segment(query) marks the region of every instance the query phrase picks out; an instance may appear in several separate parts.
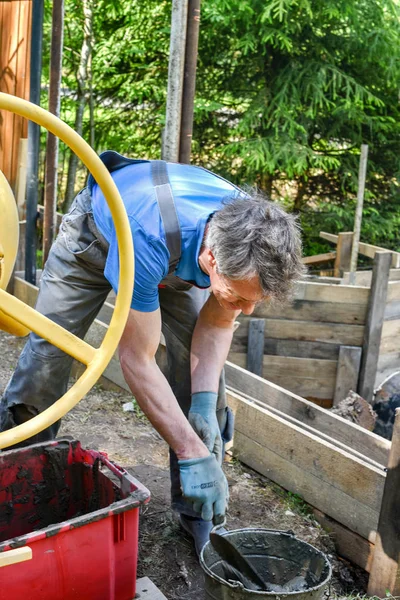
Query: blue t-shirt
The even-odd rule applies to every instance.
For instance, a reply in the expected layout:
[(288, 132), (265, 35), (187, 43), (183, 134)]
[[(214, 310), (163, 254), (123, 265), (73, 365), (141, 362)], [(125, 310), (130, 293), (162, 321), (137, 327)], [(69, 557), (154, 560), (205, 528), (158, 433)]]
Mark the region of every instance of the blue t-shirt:
[[(141, 312), (150, 312), (159, 308), (158, 286), (169, 271), (169, 252), (167, 247), (164, 229), (151, 178), (150, 161), (137, 161), (111, 173), (112, 177), (119, 190), (126, 209), (134, 242), (135, 256), (135, 279), (131, 307)], [(223, 200), (236, 195), (240, 191), (237, 187), (220, 177), (200, 167), (173, 163), (166, 163), (181, 231), (181, 257), (173, 275), (184, 281), (190, 282), (199, 287), (206, 288), (210, 285), (209, 277), (200, 268), (198, 259), (206, 224), (210, 216), (220, 208)], [(104, 273), (116, 293), (118, 290), (119, 268), (118, 249), (115, 230), (108, 206), (98, 185), (93, 182), (92, 188), (92, 202), (94, 218), (98, 228), (110, 245)]]

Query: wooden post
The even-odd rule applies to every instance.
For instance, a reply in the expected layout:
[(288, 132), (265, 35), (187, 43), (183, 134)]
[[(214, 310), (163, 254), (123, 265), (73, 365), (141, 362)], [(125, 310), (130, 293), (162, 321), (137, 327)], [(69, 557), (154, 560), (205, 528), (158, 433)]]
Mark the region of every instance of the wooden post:
[(361, 149), (358, 183), (357, 202), (354, 224), (354, 235), (351, 255), (350, 274), (350, 284), (354, 286), (355, 272), (357, 269), (357, 263), (359, 243), (361, 227), (363, 207), (364, 195), (366, 176), (368, 152), (368, 145), (362, 144)]
[(333, 404), (335, 406), (348, 395), (350, 391), (357, 391), (358, 382), (361, 360), (362, 351), (361, 347), (351, 346), (340, 346), (336, 382)]
[(193, 123), (194, 104), (197, 62), (200, 19), (200, 0), (188, 0), (188, 15), (186, 41), (184, 75), (182, 97), (182, 108), (179, 153), (179, 162), (190, 164)]
[(257, 375), (262, 376), (263, 368), (264, 344), (265, 319), (251, 319), (249, 323), (248, 338), (247, 361), (247, 370)]
[(400, 597), (400, 512), (399, 508), (400, 492), (400, 409), (396, 408), (396, 413), (391, 447), (381, 507), (373, 559), (368, 588), (368, 594), (382, 598), (386, 597), (388, 592), (394, 597)]
[[(43, 265), (46, 261), (55, 235), (55, 227), (57, 200), (57, 184), (59, 141), (58, 137), (48, 131), (47, 137), (45, 179), (44, 220), (43, 233)], [(52, 23), (50, 74), (49, 99), (49, 112), (59, 117), (60, 111), (60, 94), (62, 63), (63, 34), (64, 22), (64, 0), (53, 0)]]
[(174, 162), (179, 162), (179, 150), (181, 119), (182, 101), (182, 94), (184, 70), (185, 51), (187, 24), (188, 0), (172, 0), (172, 7), (170, 45), (167, 98), (166, 115), (166, 120), (161, 155), (163, 160)]
[(337, 246), (336, 257), (334, 265), (334, 277), (343, 277), (344, 272), (350, 270), (351, 250), (352, 252), (353, 236), (354, 236), (353, 232), (343, 232), (338, 234), (338, 239)]
[(378, 363), (381, 338), (386, 302), (391, 262), (391, 256), (390, 252), (377, 252), (375, 255), (373, 269), (367, 316), (364, 332), (363, 351), (359, 387), (359, 393), (368, 403), (372, 401)]
[(20, 219), (24, 218), (26, 194), (27, 172), (27, 162), (28, 140), (27, 138), (20, 138), (19, 142), (18, 151), (18, 162), (16, 182), (15, 191), (15, 196), (17, 204), (19, 217)]
[(23, 271), (25, 267), (25, 239), (26, 225), (26, 221), (20, 221), (19, 226), (19, 244), (18, 253), (15, 265), (15, 271)]

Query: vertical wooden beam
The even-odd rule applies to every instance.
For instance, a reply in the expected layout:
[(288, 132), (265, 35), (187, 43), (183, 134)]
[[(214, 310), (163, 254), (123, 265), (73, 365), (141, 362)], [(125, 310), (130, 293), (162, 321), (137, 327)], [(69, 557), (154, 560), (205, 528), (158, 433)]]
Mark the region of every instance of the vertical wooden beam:
[(343, 277), (344, 272), (350, 270), (351, 252), (352, 252), (353, 236), (354, 236), (353, 232), (341, 232), (338, 236), (337, 249), (336, 253), (336, 257), (334, 265), (334, 277)]
[(390, 272), (391, 258), (390, 252), (379, 252), (375, 254), (369, 300), (366, 323), (364, 330), (363, 353), (360, 373), (359, 394), (370, 403), (372, 401), (375, 381), (376, 377), (384, 316), (386, 305), (387, 292)]
[(198, 48), (199, 31), (200, 21), (200, 0), (189, 0), (188, 5), (188, 15), (186, 41), (184, 75), (182, 97), (182, 108), (180, 138), (179, 151), (179, 162), (190, 164), (193, 125), (194, 103), (195, 93), (196, 75)]
[[(56, 222), (57, 194), (58, 161), (59, 149), (59, 138), (48, 131), (47, 137), (45, 179), (44, 215), (43, 224), (43, 265), (47, 261), (48, 255), (55, 236)], [(60, 113), (60, 94), (62, 63), (63, 34), (64, 24), (64, 0), (53, 0), (52, 26), (51, 47), (49, 99), (49, 112), (59, 117)]]
[(354, 286), (355, 280), (355, 273), (357, 269), (357, 265), (359, 245), (363, 210), (364, 193), (366, 177), (368, 153), (368, 145), (362, 143), (361, 147), (358, 182), (357, 201), (356, 212), (354, 222), (354, 235), (351, 255), (350, 276), (350, 284)]
[[(21, 0), (13, 2), (0, 0), (0, 91), (28, 99), (29, 94), (30, 19), (32, 2), (27, 0)], [(14, 190), (17, 171), (19, 137), (27, 137), (27, 120), (8, 111), (1, 111), (0, 144), (0, 167)]]
[(162, 159), (171, 162), (179, 162), (179, 151), (181, 120), (182, 97), (187, 24), (188, 0), (172, 0), (171, 28), (170, 41), (167, 96), (166, 115), (166, 120), (161, 153)]
[(265, 319), (251, 319), (249, 323), (248, 338), (247, 361), (247, 370), (257, 375), (262, 376), (263, 367), (264, 345), (264, 341)]
[(24, 209), (26, 194), (27, 170), (27, 158), (28, 142), (27, 138), (19, 138), (18, 162), (17, 173), (15, 191), (15, 196), (17, 204), (20, 221), (24, 218), (25, 214), (25, 207)]
[(357, 391), (362, 351), (361, 347), (351, 346), (340, 346), (335, 389), (333, 404), (335, 406), (348, 395), (350, 391)]
[(25, 249), (26, 245), (25, 241), (26, 233), (26, 221), (24, 220), (19, 222), (19, 242), (18, 253), (14, 270), (17, 271), (23, 271), (25, 267)]
[(368, 595), (385, 598), (388, 592), (394, 597), (400, 597), (400, 512), (399, 508), (400, 490), (400, 409), (396, 408), (396, 413), (391, 447), (378, 526), (373, 559), (368, 588)]

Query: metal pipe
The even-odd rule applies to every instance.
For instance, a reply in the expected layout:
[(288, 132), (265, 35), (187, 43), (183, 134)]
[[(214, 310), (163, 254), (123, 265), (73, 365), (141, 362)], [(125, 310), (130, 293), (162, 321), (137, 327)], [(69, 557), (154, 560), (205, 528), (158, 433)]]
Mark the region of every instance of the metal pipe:
[(196, 74), (198, 50), (198, 45), (200, 21), (200, 0), (189, 0), (188, 11), (185, 59), (182, 101), (182, 109), (180, 139), (179, 152), (179, 162), (190, 164), (191, 149), (193, 126), (194, 103), (196, 80)]
[[(39, 160), (40, 138), (40, 126), (29, 120), (28, 127), (28, 157), (27, 180), (26, 223), (26, 245), (25, 268), (25, 280), (32, 284), (36, 284), (36, 229), (38, 194), (38, 180)], [(43, 15), (44, 9), (44, 0), (33, 0), (32, 9), (30, 76), (30, 101), (35, 104), (40, 105), (40, 92), (42, 64)]]
[(172, 8), (170, 46), (168, 77), (167, 102), (166, 111), (166, 121), (162, 146), (162, 159), (172, 162), (178, 162), (179, 158), (179, 149), (181, 118), (183, 77), (184, 71), (184, 64), (188, 6), (188, 0), (173, 0)]
[[(57, 202), (57, 179), (58, 161), (59, 139), (49, 132), (47, 137), (46, 158), (45, 190), (43, 236), (43, 265), (47, 259), (55, 234), (55, 218)], [(60, 95), (63, 37), (64, 13), (64, 0), (53, 0), (51, 50), (50, 73), (49, 100), (49, 111), (59, 118), (60, 112)]]

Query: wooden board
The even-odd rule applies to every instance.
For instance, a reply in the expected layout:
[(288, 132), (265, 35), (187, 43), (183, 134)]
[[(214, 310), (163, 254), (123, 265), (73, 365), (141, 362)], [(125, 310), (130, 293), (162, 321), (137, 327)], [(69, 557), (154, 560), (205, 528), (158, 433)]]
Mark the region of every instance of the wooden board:
[[(268, 355), (273, 355), (293, 357), (316, 359), (337, 360), (339, 353), (340, 345), (330, 343), (296, 340), (283, 340), (266, 337), (264, 341), (264, 353)], [(247, 338), (242, 335), (239, 338), (239, 333), (234, 335), (231, 346), (231, 352), (246, 353), (248, 345)]]
[(324, 276), (313, 274), (306, 274), (303, 278), (303, 280), (321, 284), (326, 283), (331, 285), (335, 284), (336, 285), (340, 285), (343, 283), (342, 278), (338, 277), (334, 277)]
[(341, 401), (347, 397), (350, 391), (357, 391), (362, 352), (361, 348), (352, 346), (341, 346), (339, 354), (335, 387), (334, 400), (333, 404), (338, 405)]
[(356, 500), (333, 485), (333, 477), (331, 483), (323, 480), (310, 471), (303, 465), (299, 465), (281, 455), (281, 447), (267, 447), (236, 429), (234, 438), (233, 453), (241, 461), (291, 492), (299, 495), (307, 502), (340, 522), (366, 539), (372, 531), (376, 529), (378, 518), (378, 513), (363, 503)]
[(384, 315), (384, 320), (392, 320), (399, 319), (400, 317), (400, 300), (389, 302), (386, 305)]
[[(267, 409), (285, 420), (318, 437), (330, 443), (332, 443), (337, 447), (369, 464), (382, 470), (383, 466), (374, 461), (367, 456), (358, 452), (349, 446), (346, 445), (311, 426), (290, 416), (276, 408), (269, 405), (267, 407), (264, 403), (252, 398), (241, 392), (238, 395), (250, 401), (250, 403)], [(235, 393), (235, 390), (231, 390)]]
[(320, 255), (315, 255), (304, 257), (302, 259), (303, 264), (308, 265), (331, 261), (335, 259), (336, 257), (336, 252), (329, 252), (331, 253), (318, 254)]
[[(377, 252), (390, 252), (392, 256), (391, 261), (391, 266), (396, 269), (400, 267), (400, 253), (398, 252), (392, 251), (385, 248), (372, 245), (367, 243), (359, 242), (359, 254), (366, 256), (373, 259)], [(338, 236), (336, 235), (324, 232), (320, 232), (320, 236), (321, 238), (331, 242), (337, 244), (338, 240)]]
[[(285, 339), (303, 341), (321, 342), (330, 344), (362, 346), (364, 331), (364, 326), (360, 325), (351, 325), (331, 323), (323, 323), (307, 321), (278, 319), (267, 318), (265, 322), (265, 337), (268, 338), (284, 340)], [(234, 338), (241, 341), (244, 348), (247, 343), (249, 317), (243, 316), (239, 316), (238, 320), (241, 324), (235, 333)]]
[(396, 319), (383, 322), (381, 341), (379, 350), (381, 354), (385, 354), (394, 352), (399, 349), (400, 345), (400, 319)]
[(382, 466), (386, 466), (390, 447), (389, 441), (318, 406), (307, 400), (296, 395), (229, 362), (225, 362), (225, 369), (226, 382), (228, 387), (243, 393), (264, 403), (266, 407), (271, 406), (305, 423), (359, 452), (368, 456)]
[(264, 345), (264, 335), (265, 323), (264, 319), (250, 319), (249, 323), (248, 338), (248, 346), (246, 368), (250, 371), (258, 375), (262, 375), (263, 369)]
[(15, 276), (14, 279), (14, 295), (19, 299), (27, 304), (32, 307), (35, 305), (38, 293), (38, 287), (22, 279), (21, 277)]
[(396, 301), (400, 301), (400, 281), (390, 281), (388, 285), (387, 299), (387, 303)]
[[(357, 271), (355, 274), (355, 281), (356, 285), (366, 287), (370, 287), (372, 278), (372, 270), (368, 270), (366, 271)], [(389, 275), (389, 281), (400, 281), (400, 269), (396, 269), (391, 269)], [(342, 283), (346, 285), (349, 283), (350, 272), (345, 272), (343, 276)]]
[(387, 252), (378, 252), (374, 259), (373, 271), (367, 317), (364, 333), (363, 348), (360, 372), (358, 392), (367, 402), (372, 402), (374, 389), (374, 384), (376, 379), (382, 332), (385, 308), (387, 300), (387, 294), (391, 255)]
[(114, 305), (109, 303), (107, 300), (103, 305), (98, 314), (97, 319), (103, 322), (104, 323), (109, 324), (111, 320), (114, 309)]
[[(280, 377), (298, 377), (311, 378), (316, 376), (316, 371), (323, 371), (322, 376), (332, 379), (336, 378), (337, 361), (329, 360), (308, 359), (268, 355), (264, 355), (264, 371), (272, 375)], [(232, 353), (232, 356), (238, 359), (242, 364), (239, 365), (244, 369), (243, 365), (246, 361), (242, 357), (246, 355)]]
[[(340, 346), (338, 345), (319, 342), (284, 340), (265, 338), (264, 349), (265, 354), (270, 354), (282, 356), (288, 356), (301, 358), (337, 360)], [(248, 349), (235, 347), (236, 341), (234, 337), (232, 348), (235, 351), (245, 351)]]
[(291, 304), (285, 305), (272, 304), (265, 303), (256, 307), (252, 316), (256, 318), (266, 318), (289, 319), (305, 321), (364, 325), (367, 312), (367, 302), (359, 303), (341, 303), (322, 301), (312, 301), (296, 299)]
[(297, 282), (294, 299), (303, 300), (337, 303), (354, 304), (366, 304), (368, 301), (369, 291), (363, 287), (338, 285), (332, 284), (324, 284), (307, 281)]
[(147, 577), (142, 577), (136, 581), (136, 591), (135, 600), (168, 600), (158, 589), (151, 580)]
[(396, 371), (400, 371), (400, 346), (396, 351), (386, 354), (381, 354), (379, 358), (378, 367), (379, 372), (390, 370)]
[(400, 408), (396, 412), (393, 429), (392, 444), (388, 464), (377, 532), (373, 559), (368, 587), (368, 594), (382, 598), (386, 596), (388, 591), (393, 597), (399, 597), (400, 593), (400, 513), (398, 504), (400, 483)]
[(237, 431), (258, 444), (271, 450), (286, 460), (297, 466), (313, 476), (339, 490), (364, 505), (379, 513), (382, 498), (385, 475), (383, 468), (376, 468), (362, 460), (313, 434), (280, 417), (269, 410), (253, 403), (234, 392), (228, 391), (228, 402), (235, 413), (235, 436)]
[(315, 518), (334, 541), (336, 552), (342, 557), (357, 565), (366, 571), (370, 573), (373, 556), (374, 546), (375, 535), (372, 533), (369, 540), (363, 538), (329, 517), (315, 508), (313, 512)]
[(345, 271), (350, 269), (351, 259), (351, 255), (353, 243), (354, 233), (352, 232), (341, 232), (338, 237), (337, 246), (337, 254), (334, 266), (334, 276), (342, 276)]
[(318, 236), (332, 243), (337, 244), (339, 238), (338, 235), (325, 232), (321, 231)]
[[(284, 357), (269, 355), (264, 355), (262, 377), (268, 380), (284, 387), (284, 388), (304, 397), (310, 397), (327, 401), (327, 405), (331, 406), (334, 393), (336, 377), (337, 361), (321, 360), (302, 358)], [(247, 368), (247, 359), (246, 354), (230, 352), (228, 356), (228, 360), (243, 368)]]

